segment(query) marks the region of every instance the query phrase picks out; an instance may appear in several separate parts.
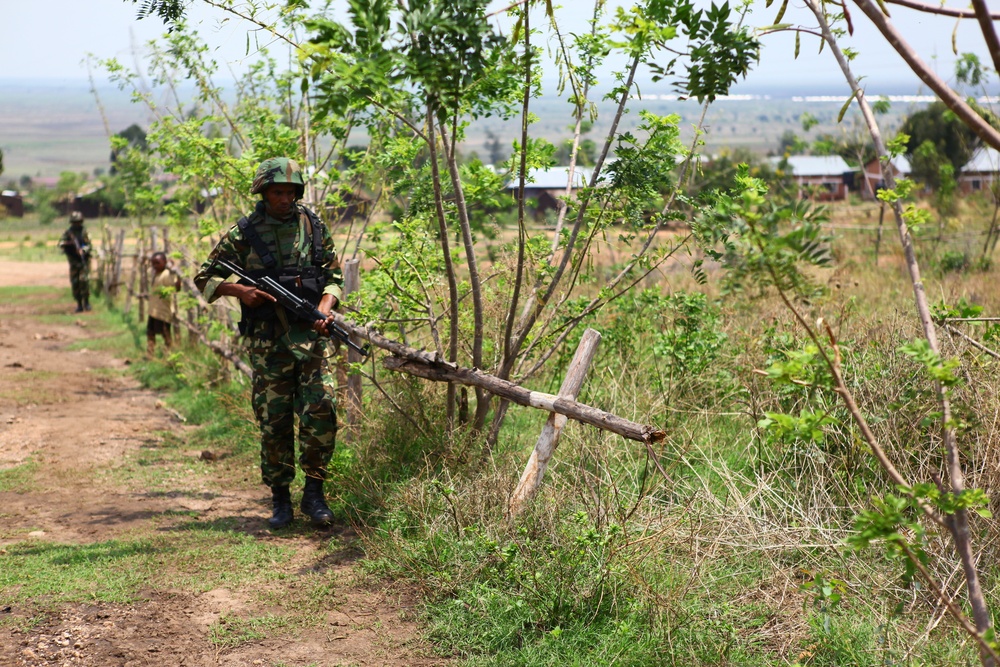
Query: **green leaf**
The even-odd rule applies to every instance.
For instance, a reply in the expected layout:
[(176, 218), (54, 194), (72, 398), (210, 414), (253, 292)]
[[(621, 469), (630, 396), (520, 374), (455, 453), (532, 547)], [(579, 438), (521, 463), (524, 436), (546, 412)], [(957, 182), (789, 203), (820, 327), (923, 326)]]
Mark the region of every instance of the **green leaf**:
[(787, 8), (788, 0), (783, 0), (783, 1), (778, 14), (774, 21), (775, 25), (776, 24), (780, 23), (784, 15)]
[(801, 40), (801, 33), (797, 31), (795, 34), (794, 58), (794, 60), (798, 58), (800, 52)]
[(853, 93), (846, 101), (840, 110), (837, 120), (838, 123), (842, 122), (845, 115), (855, 98)]

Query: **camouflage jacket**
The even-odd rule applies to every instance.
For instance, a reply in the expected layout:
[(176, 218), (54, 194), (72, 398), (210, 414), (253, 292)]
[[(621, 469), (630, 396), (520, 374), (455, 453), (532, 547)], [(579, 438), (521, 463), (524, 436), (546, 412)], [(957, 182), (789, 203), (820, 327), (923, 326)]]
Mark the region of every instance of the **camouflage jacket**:
[[(267, 214), (261, 201), (248, 219), (277, 262), (276, 269), (304, 268), (313, 265), (312, 221), (299, 204), (296, 208), (298, 214), (288, 220), (279, 220)], [(238, 226), (234, 225), (222, 238), (202, 265), (194, 281), (210, 304), (220, 297), (216, 291), (223, 282), (230, 277), (230, 273), (215, 264), (216, 260), (223, 259), (242, 267), (249, 272), (264, 271), (266, 267)], [(330, 233), (326, 225), (320, 225), (324, 261), (321, 267), (325, 280), (323, 294), (331, 294), (339, 301), (342, 294), (343, 276)], [(292, 326), (293, 330), (310, 330), (310, 323), (298, 323)]]
[[(85, 262), (89, 257), (89, 253), (91, 245), (91, 240), (86, 230), (83, 225), (76, 226), (72, 225), (63, 233), (59, 243), (61, 248), (71, 262)], [(77, 245), (78, 243), (82, 255), (77, 253)]]

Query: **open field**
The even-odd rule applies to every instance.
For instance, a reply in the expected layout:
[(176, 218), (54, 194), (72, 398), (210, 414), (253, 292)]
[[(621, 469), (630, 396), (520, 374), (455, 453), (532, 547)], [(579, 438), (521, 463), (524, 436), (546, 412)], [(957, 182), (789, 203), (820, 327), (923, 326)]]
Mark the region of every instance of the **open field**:
[[(55, 177), (64, 171), (91, 173), (96, 169), (107, 170), (109, 166), (109, 143), (100, 107), (86, 83), (68, 83), (61, 85), (7, 85), (0, 96), (0, 147), (3, 151), (5, 169), (0, 182), (17, 181), (22, 177)], [(854, 115), (850, 113), (840, 125), (835, 120), (842, 104), (836, 102), (796, 102), (786, 98), (721, 101), (711, 107), (706, 118), (705, 152), (711, 153), (726, 147), (745, 147), (761, 155), (776, 150), (780, 136), (788, 129), (809, 139), (823, 133), (851, 132)], [(132, 104), (128, 95), (105, 84), (97, 89), (110, 132), (118, 132), (135, 123), (147, 129), (151, 119), (145, 106)], [(540, 117), (533, 133), (557, 144), (571, 137), (570, 106), (562, 99), (542, 98), (533, 102), (533, 112)], [(620, 130), (633, 129), (638, 121), (638, 110), (645, 109), (657, 114), (677, 113), (683, 117), (681, 127), (687, 141), (691, 139), (691, 129), (701, 115), (701, 107), (694, 101), (680, 102), (661, 99), (650, 91), (656, 99), (634, 100)], [(470, 125), (463, 149), (466, 153), (476, 152), (485, 160), (489, 155), (485, 145), (491, 135), (496, 137), (507, 152), (519, 133), (519, 122), (485, 118)], [(599, 117), (588, 137), (599, 140), (608, 128), (614, 108), (607, 102), (598, 102)], [(900, 117), (913, 110), (913, 104), (898, 103), (890, 114), (881, 120), (888, 131), (898, 125)], [(800, 115), (808, 110), (820, 122), (808, 133), (803, 133)]]
[[(0, 100), (0, 147), (4, 153), (4, 173), (0, 181), (17, 180), (26, 175), (32, 177), (54, 177), (65, 171), (92, 173), (98, 168), (106, 171), (109, 166), (110, 146), (100, 108), (86, 83), (74, 83), (43, 86), (5, 84)], [(142, 108), (131, 104), (127, 95), (105, 85), (100, 94), (110, 132), (120, 132), (134, 122), (147, 127), (149, 119)]]

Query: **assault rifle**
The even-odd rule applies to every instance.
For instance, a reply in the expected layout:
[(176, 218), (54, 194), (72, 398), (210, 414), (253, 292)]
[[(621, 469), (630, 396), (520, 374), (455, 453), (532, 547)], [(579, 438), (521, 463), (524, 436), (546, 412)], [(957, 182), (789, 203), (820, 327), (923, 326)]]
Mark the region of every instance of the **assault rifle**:
[(86, 262), (89, 258), (89, 247), (82, 245), (80, 241), (75, 234), (70, 233), (70, 241), (61, 244), (68, 256), (70, 248), (73, 248), (77, 256), (81, 261)]
[[(281, 306), (301, 320), (311, 322), (318, 320), (327, 320), (326, 316), (308, 301), (296, 295), (284, 287), (271, 276), (264, 276), (258, 279), (253, 278), (237, 265), (222, 259), (216, 259), (216, 264), (236, 275), (247, 284), (274, 297)], [(349, 348), (363, 357), (369, 354), (369, 345), (360, 346), (355, 343), (347, 332), (334, 322), (327, 322), (326, 326), (330, 336), (341, 341)]]

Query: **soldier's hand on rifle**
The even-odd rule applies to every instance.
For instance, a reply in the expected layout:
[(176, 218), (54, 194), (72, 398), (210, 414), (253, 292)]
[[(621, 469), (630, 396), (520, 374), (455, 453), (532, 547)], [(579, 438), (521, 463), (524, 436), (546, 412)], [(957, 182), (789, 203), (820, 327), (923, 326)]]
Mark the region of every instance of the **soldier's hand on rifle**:
[(243, 293), (239, 295), (241, 302), (250, 307), (257, 307), (265, 304), (269, 302), (274, 303), (278, 300), (268, 293), (251, 286), (240, 286), (244, 288)]
[(249, 307), (257, 307), (263, 305), (268, 302), (274, 303), (277, 299), (269, 294), (250, 285), (242, 285), (235, 283), (223, 283), (217, 288), (217, 293), (223, 296), (235, 296), (244, 304)]
[(326, 336), (330, 336), (329, 325), (333, 325), (335, 321), (331, 313), (337, 307), (338, 302), (335, 296), (326, 293), (321, 299), (317, 309), (323, 314), (327, 315), (326, 319), (320, 320), (315, 320), (313, 324), (313, 330), (322, 335)]

